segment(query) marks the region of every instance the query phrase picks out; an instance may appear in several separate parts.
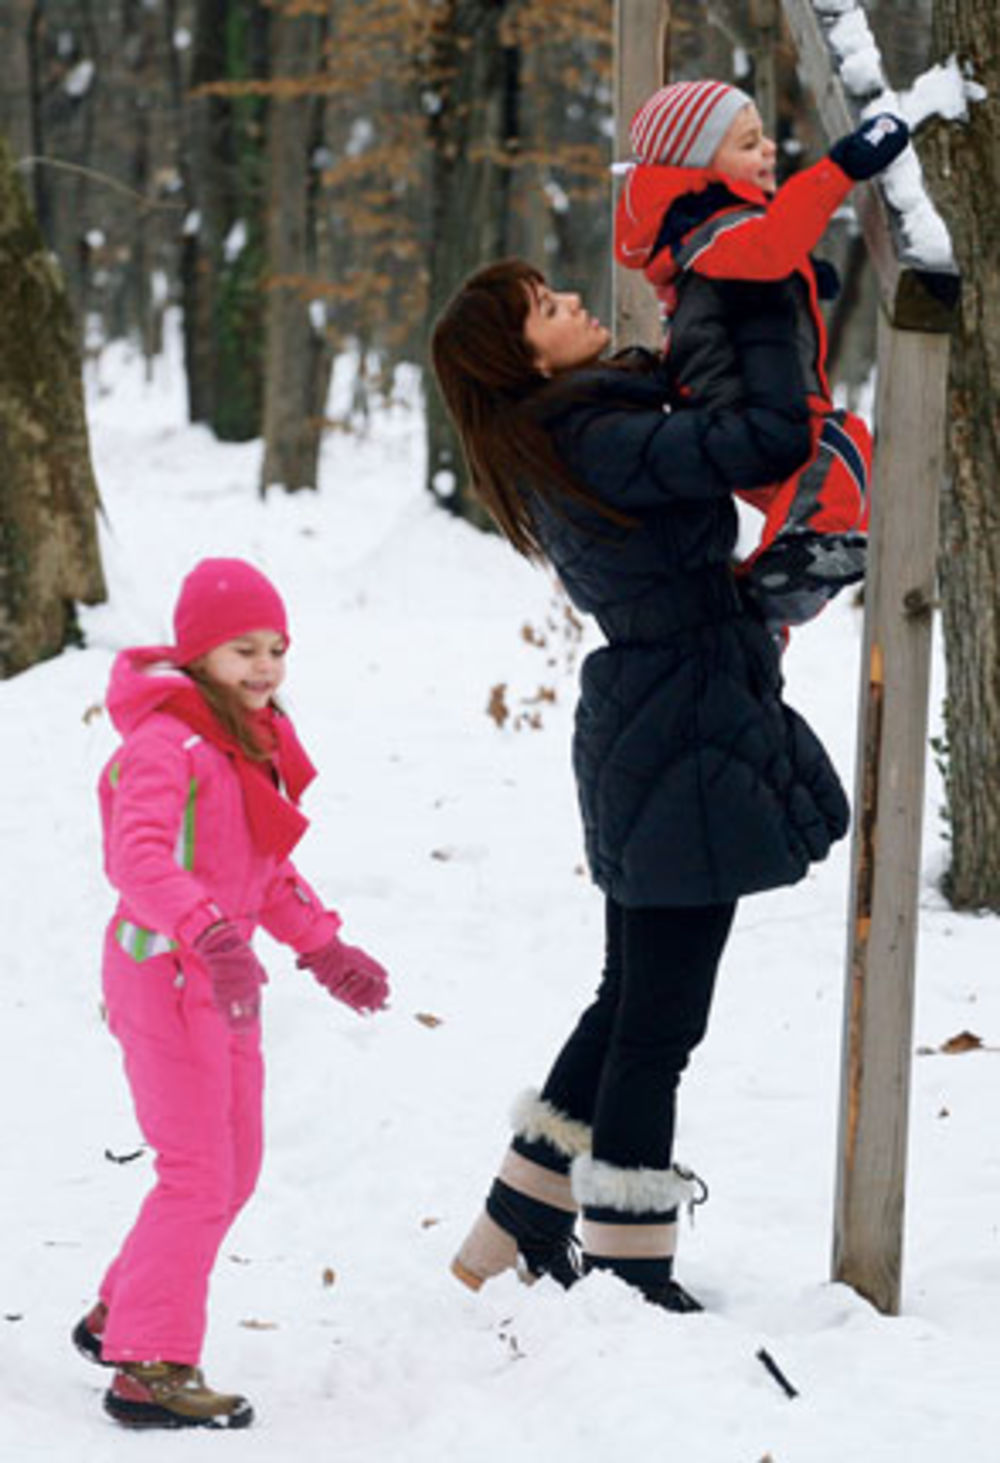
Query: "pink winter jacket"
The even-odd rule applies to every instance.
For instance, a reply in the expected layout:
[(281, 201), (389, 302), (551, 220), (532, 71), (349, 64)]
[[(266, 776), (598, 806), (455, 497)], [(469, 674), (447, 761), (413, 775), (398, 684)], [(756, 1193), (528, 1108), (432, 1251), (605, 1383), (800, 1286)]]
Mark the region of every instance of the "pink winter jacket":
[(182, 960), (199, 934), (222, 917), (231, 920), (247, 940), (259, 923), (273, 936), (303, 954), (318, 949), (338, 931), (340, 918), (327, 910), (290, 861), (259, 853), (251, 840), (238, 777), (224, 752), (203, 740), (178, 718), (157, 708), (176, 689), (181, 672), (169, 664), (166, 651), (140, 649), (121, 652), (113, 665), (107, 704), (113, 722), (125, 739), (102, 772), (99, 784), (106, 873), (120, 897), (108, 934), (138, 962), (173, 949)]

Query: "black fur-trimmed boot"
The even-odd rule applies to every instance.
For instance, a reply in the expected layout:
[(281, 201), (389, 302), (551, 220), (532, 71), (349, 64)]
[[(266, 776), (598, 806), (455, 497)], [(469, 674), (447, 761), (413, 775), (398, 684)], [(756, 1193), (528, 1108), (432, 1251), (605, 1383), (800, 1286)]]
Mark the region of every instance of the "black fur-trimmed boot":
[(452, 1273), (468, 1287), (477, 1291), (485, 1281), (513, 1267), (527, 1283), (547, 1274), (568, 1289), (581, 1275), (574, 1229), (577, 1211), (569, 1176), (571, 1161), (590, 1148), (590, 1126), (567, 1116), (531, 1090), (517, 1102), (512, 1117), (514, 1135), (482, 1211), (452, 1262)]
[(676, 1248), (678, 1211), (682, 1206), (691, 1209), (708, 1198), (705, 1184), (688, 1170), (674, 1166), (666, 1170), (621, 1168), (585, 1154), (575, 1160), (572, 1169), (573, 1192), (582, 1209), (583, 1271), (605, 1270), (637, 1289), (647, 1301), (673, 1313), (701, 1312), (702, 1304), (674, 1279), (673, 1267)]

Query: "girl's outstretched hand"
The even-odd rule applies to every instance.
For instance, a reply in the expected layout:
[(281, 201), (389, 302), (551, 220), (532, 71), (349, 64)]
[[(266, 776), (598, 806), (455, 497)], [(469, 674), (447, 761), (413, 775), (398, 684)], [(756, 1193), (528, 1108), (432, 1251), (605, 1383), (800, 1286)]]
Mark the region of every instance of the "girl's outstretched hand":
[(267, 981), (266, 973), (250, 947), (230, 921), (224, 919), (204, 931), (194, 942), (194, 949), (207, 971), (211, 982), (214, 1002), (228, 1024), (235, 1029), (247, 1028), (258, 1019), (260, 1007), (260, 986)]
[(330, 995), (344, 1003), (360, 1014), (375, 1012), (386, 1007), (389, 991), (389, 977), (384, 968), (361, 949), (343, 944), (337, 935), (316, 951), (300, 956), (296, 965), (312, 972), (317, 982), (325, 988)]

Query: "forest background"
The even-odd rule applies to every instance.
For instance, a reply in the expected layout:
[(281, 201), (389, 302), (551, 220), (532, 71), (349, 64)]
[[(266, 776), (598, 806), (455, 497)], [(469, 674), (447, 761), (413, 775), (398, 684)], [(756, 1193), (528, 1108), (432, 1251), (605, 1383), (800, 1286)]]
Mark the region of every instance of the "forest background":
[[(347, 349), (359, 360), (356, 414), (363, 416), (372, 393), (388, 393), (399, 361), (422, 361), (429, 323), (460, 277), (484, 260), (516, 252), (538, 262), (553, 279), (578, 289), (605, 318), (610, 310), (611, 0), (473, 0), (444, 4), (431, 0), (8, 0), (0, 13), (0, 119), (46, 240), (61, 266), (88, 353), (126, 335), (138, 339), (150, 361), (161, 350), (163, 313), (172, 303), (183, 306), (190, 413), (224, 440), (266, 439), (260, 486), (315, 487), (318, 442), (323, 431), (350, 424), (323, 417), (332, 361)], [(761, 6), (725, 0), (707, 6), (688, 2), (672, 6), (672, 68), (677, 75), (720, 75), (753, 91), (764, 64), (775, 74), (773, 111), (786, 176), (826, 147), (807, 96), (796, 78), (794, 51), (778, 29), (754, 24)], [(832, 319), (834, 374), (854, 390), (873, 364), (872, 295), (863, 277), (863, 250), (846, 217), (829, 242), (848, 284)], [(929, 64), (930, 0), (869, 6), (891, 72), (902, 84)], [(431, 454), (427, 483), (446, 502), (463, 487)]]
[[(0, 8), (0, 240), (6, 269), (0, 285), (0, 332), (18, 341), (17, 251), (31, 226), (58, 273), (67, 309), (42, 325), (53, 370), (66, 369), (74, 347), (93, 360), (113, 341), (138, 341), (149, 373), (162, 349), (165, 312), (177, 307), (183, 333), (188, 415), (224, 442), (262, 440), (258, 491), (317, 489), (320, 444), (330, 432), (365, 432), (374, 403), (391, 400), (399, 366), (414, 361), (423, 374), (427, 490), (445, 510), (482, 522), (425, 363), (429, 325), (458, 280), (486, 259), (523, 253), (607, 319), (611, 308), (609, 228), (613, 147), (611, 0), (8, 0)], [(1000, 909), (1000, 792), (980, 776), (1000, 755), (1000, 358), (1000, 165), (1000, 23), (993, 0), (872, 0), (863, 8), (893, 86), (901, 91), (950, 53), (985, 85), (987, 98), (967, 127), (931, 126), (919, 143), (931, 187), (952, 232), (966, 287), (953, 364), (950, 437), (952, 492), (942, 502), (942, 592), (950, 685), (939, 754), (945, 764), (954, 860), (947, 880), (956, 904)], [(99, 601), (104, 587), (90, 523), (99, 486), (90, 476), (82, 409), (23, 427), (30, 454), (47, 431), (59, 503), (8, 446), (0, 488), (6, 539), (0, 547), (0, 673), (13, 674), (73, 638), (75, 601)], [(787, 176), (827, 147), (775, 0), (680, 0), (671, 6), (671, 75), (726, 77), (758, 95)], [(840, 270), (843, 288), (829, 315), (831, 377), (849, 405), (869, 386), (875, 353), (876, 288), (851, 208), (830, 227), (823, 251)], [(0, 373), (0, 428), (10, 424), (7, 396), (31, 397), (40, 368), (28, 352), (9, 352)], [(336, 416), (327, 413), (331, 373), (349, 357), (355, 386)], [(68, 501), (71, 530), (61, 536), (73, 571), (56, 575), (53, 525)], [(43, 575), (54, 609), (31, 613)]]

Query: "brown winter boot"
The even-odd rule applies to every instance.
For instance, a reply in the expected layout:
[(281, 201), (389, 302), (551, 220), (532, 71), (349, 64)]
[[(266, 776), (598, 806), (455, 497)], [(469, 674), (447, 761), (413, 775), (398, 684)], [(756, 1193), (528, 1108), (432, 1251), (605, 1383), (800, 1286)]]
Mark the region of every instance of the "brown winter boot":
[(102, 1339), (108, 1316), (108, 1307), (102, 1302), (98, 1301), (85, 1316), (78, 1321), (71, 1334), (71, 1339), (78, 1352), (87, 1360), (97, 1365), (106, 1366), (113, 1364), (104, 1360), (102, 1352)]
[(193, 1427), (242, 1429), (249, 1426), (253, 1419), (253, 1409), (243, 1396), (219, 1393), (208, 1387), (200, 1370), (192, 1366), (169, 1362), (120, 1363), (104, 1400), (104, 1409), (114, 1419), (127, 1427), (176, 1429)]

